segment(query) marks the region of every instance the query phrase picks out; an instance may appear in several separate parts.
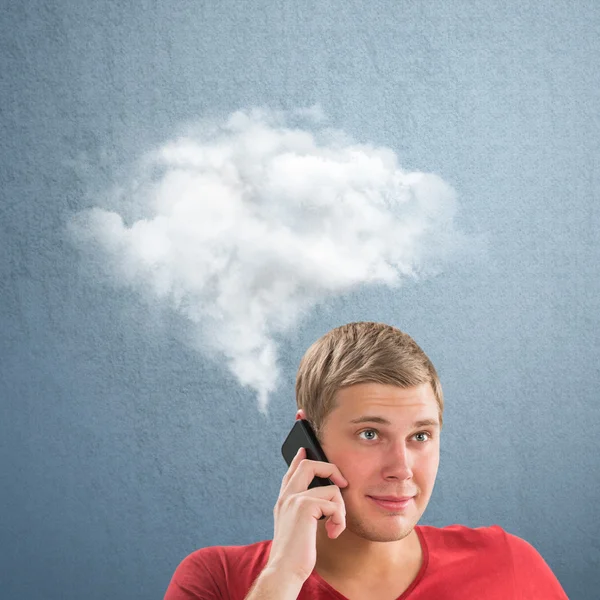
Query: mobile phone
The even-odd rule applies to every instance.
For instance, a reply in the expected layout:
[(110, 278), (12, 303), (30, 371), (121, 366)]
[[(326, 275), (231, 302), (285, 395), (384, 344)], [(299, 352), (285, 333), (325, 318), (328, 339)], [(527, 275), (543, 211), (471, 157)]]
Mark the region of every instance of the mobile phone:
[[(310, 424), (307, 420), (301, 419), (296, 421), (283, 444), (281, 450), (284, 459), (289, 466), (301, 447), (306, 448), (306, 457), (311, 460), (329, 462), (326, 457)], [(315, 477), (308, 487), (310, 489), (319, 486), (323, 486), (334, 485), (332, 481), (328, 478)]]

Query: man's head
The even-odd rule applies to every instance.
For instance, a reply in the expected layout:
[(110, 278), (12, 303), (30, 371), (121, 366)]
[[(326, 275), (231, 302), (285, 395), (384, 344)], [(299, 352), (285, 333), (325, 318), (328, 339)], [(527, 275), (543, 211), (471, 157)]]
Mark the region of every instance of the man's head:
[(409, 335), (389, 325), (371, 322), (355, 322), (333, 329), (318, 340), (307, 350), (300, 363), (296, 383), (296, 397), (298, 409), (302, 409), (319, 437), (325, 420), (336, 405), (336, 394), (342, 388), (361, 383), (377, 383), (407, 388), (423, 383), (430, 383), (438, 406), (438, 414), (441, 426), (444, 406), (442, 388), (434, 366), (426, 355)]
[[(296, 382), (297, 418), (306, 418), (313, 426), (329, 461), (337, 465), (350, 484), (342, 492), (347, 512), (347, 529), (362, 538), (373, 541), (395, 541), (407, 536), (421, 517), (431, 497), (439, 463), (439, 441), (442, 423), (443, 403), (442, 389), (436, 372), (431, 362), (410, 336), (393, 327), (378, 323), (360, 322), (339, 327), (329, 332), (309, 348), (301, 361)], [(383, 496), (414, 496), (405, 508), (392, 510), (375, 502), (372, 498)]]

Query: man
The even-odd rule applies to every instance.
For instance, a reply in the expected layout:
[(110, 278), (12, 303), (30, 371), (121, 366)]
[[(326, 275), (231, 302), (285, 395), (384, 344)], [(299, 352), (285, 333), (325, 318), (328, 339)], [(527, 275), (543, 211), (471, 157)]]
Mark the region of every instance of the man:
[[(441, 528), (417, 525), (431, 497), (438, 469), (443, 409), (442, 389), (436, 371), (424, 352), (407, 334), (385, 324), (360, 322), (333, 329), (309, 348), (300, 364), (296, 382), (297, 416), (310, 422), (330, 463), (306, 460), (305, 449), (300, 449), (284, 477), (274, 511), (274, 539), (245, 546), (203, 548), (191, 554), (176, 569), (164, 600), (215, 599), (248, 600), (448, 600), (563, 600), (568, 598), (545, 561), (530, 544), (496, 525), (479, 529), (456, 525)], [(307, 489), (314, 476), (330, 478), (334, 485)]]

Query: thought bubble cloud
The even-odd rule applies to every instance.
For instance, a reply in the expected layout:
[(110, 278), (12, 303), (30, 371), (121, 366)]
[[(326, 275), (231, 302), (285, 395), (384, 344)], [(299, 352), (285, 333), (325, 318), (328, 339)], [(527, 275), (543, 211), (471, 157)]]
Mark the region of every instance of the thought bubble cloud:
[[(185, 318), (192, 327), (196, 347), (207, 355), (222, 361), (242, 385), (255, 390), (260, 411), (266, 412), (270, 394), (278, 387), (277, 336), (289, 334), (316, 305), (365, 285), (380, 284), (397, 287), (407, 280), (428, 276), (463, 246), (466, 238), (455, 229), (456, 198), (453, 189), (436, 175), (402, 170), (392, 149), (354, 142), (341, 131), (319, 126), (324, 118), (318, 107), (286, 114), (263, 109), (241, 110), (222, 120), (205, 120), (187, 133), (140, 157), (127, 185), (113, 193), (112, 210), (97, 207), (76, 214), (68, 225), (73, 240), (108, 271), (115, 284), (132, 288), (149, 299), (160, 301)], [(303, 126), (290, 126), (290, 119), (303, 120)]]

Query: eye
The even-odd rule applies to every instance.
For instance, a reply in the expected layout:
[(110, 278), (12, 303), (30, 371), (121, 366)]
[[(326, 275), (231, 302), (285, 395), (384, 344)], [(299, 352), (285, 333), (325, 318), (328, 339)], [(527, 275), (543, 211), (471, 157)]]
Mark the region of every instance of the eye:
[(422, 431), (424, 432), (419, 432), (415, 434), (415, 436), (424, 435), (426, 435), (428, 439), (423, 441), (429, 441), (431, 438), (431, 434), (428, 432)]
[[(373, 429), (368, 429), (362, 431), (358, 434), (359, 436), (363, 434), (373, 434), (378, 435), (378, 434), (377, 430)], [(370, 436), (370, 435), (367, 437), (362, 439), (372, 440), (376, 438)]]

